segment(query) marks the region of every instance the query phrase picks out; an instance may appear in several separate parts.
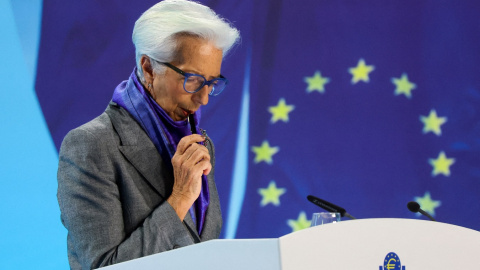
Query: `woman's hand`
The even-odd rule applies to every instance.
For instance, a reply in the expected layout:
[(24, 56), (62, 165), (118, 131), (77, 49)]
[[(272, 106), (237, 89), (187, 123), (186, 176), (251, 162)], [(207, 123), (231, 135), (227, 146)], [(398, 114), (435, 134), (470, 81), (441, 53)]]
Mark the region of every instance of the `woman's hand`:
[(206, 140), (202, 135), (194, 134), (182, 138), (178, 144), (176, 152), (172, 158), (172, 162), (174, 174), (174, 184), (172, 194), (167, 200), (169, 203), (175, 210), (180, 219), (183, 220), (190, 208), (198, 197), (200, 193), (202, 185), (202, 175), (208, 175), (212, 168), (210, 161), (210, 157), (207, 147), (197, 143)]

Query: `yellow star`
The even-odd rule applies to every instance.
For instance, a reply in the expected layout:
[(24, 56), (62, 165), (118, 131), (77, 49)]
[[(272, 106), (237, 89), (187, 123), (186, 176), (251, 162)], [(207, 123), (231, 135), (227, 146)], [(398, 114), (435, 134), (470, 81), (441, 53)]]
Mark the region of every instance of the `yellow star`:
[(373, 66), (366, 65), (364, 60), (360, 59), (356, 67), (352, 68), (349, 68), (349, 73), (353, 74), (352, 80), (352, 84), (355, 84), (360, 81), (369, 82), (369, 73), (373, 71), (376, 68)]
[(272, 164), (273, 161), (271, 157), (279, 151), (279, 147), (270, 147), (268, 141), (263, 141), (262, 145), (258, 147), (259, 146), (253, 146), (251, 151), (255, 152), (256, 156), (254, 160), (255, 163), (260, 163), (258, 162), (264, 161), (269, 164)]
[(260, 188), (258, 189), (258, 193), (262, 196), (262, 200), (260, 204), (261, 206), (265, 206), (269, 203), (273, 203), (272, 204), (279, 207), (280, 203), (279, 197), (285, 193), (287, 189), (283, 188), (277, 188), (275, 181), (271, 181), (268, 187), (266, 188)]
[(411, 91), (415, 89), (417, 85), (413, 83), (408, 80), (408, 78), (407, 74), (403, 73), (401, 77), (402, 78), (393, 78), (392, 77), (391, 82), (396, 85), (395, 94), (396, 95), (404, 94), (407, 98), (411, 98)]
[(418, 203), (420, 204), (421, 209), (433, 216), (435, 216), (435, 208), (440, 206), (441, 205), (441, 201), (436, 201), (431, 199), (431, 196), (429, 192), (427, 191), (423, 197), (415, 197), (414, 200)]
[(426, 134), (424, 133), (432, 132), (438, 136), (442, 135), (441, 134), (441, 128), (440, 126), (446, 122), (447, 122), (447, 118), (445, 117), (438, 117), (435, 110), (432, 109), (427, 117), (423, 116), (420, 116), (420, 120), (424, 123), (423, 133)]
[(272, 115), (271, 122), (272, 123), (274, 123), (280, 120), (287, 122), (289, 121), (289, 117), (288, 114), (296, 107), (293, 105), (287, 105), (284, 98), (281, 98), (276, 106), (270, 106), (268, 110)]
[(447, 158), (444, 152), (442, 150), (437, 158), (438, 159), (429, 159), (429, 164), (433, 167), (432, 176), (435, 176), (439, 174), (444, 174), (445, 176), (449, 176), (450, 174), (450, 167), (455, 161), (455, 159), (451, 158)]
[(316, 71), (312, 77), (305, 77), (304, 80), (308, 85), (307, 92), (310, 93), (316, 90), (321, 93), (325, 93), (325, 84), (329, 83), (330, 82), (330, 78), (324, 77), (323, 78), (320, 72), (321, 71)]
[(299, 215), (297, 219), (297, 220), (290, 219), (287, 221), (288, 227), (289, 225), (292, 229), (292, 232), (294, 232), (307, 228), (309, 228), (311, 224), (311, 221), (306, 219), (306, 213), (302, 211)]

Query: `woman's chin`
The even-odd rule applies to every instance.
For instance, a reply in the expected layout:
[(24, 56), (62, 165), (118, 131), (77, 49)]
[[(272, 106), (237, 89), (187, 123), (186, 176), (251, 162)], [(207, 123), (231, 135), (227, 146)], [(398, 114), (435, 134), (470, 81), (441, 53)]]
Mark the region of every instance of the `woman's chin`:
[(180, 121), (185, 121), (188, 117), (188, 115), (180, 114), (174, 114), (173, 117), (171, 115), (172, 120), (177, 121), (175, 122)]

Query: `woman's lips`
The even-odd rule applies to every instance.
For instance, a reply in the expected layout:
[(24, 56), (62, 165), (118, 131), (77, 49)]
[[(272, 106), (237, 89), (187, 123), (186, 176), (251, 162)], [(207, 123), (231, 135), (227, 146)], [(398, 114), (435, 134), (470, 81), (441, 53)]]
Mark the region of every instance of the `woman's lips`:
[(193, 114), (194, 112), (187, 110), (186, 110), (182, 108), (183, 113), (186, 118), (189, 114)]

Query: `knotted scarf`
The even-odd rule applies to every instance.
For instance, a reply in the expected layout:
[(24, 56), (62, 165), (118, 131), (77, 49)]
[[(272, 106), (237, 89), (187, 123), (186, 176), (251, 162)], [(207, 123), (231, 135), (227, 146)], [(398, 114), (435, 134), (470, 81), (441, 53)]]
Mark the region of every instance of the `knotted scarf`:
[[(128, 80), (124, 81), (117, 86), (114, 92), (112, 100), (114, 102), (129, 112), (145, 131), (154, 144), (161, 156), (164, 162), (171, 171), (173, 176), (173, 167), (171, 160), (176, 151), (177, 146), (181, 138), (191, 134), (188, 121), (173, 121), (167, 114), (153, 99), (138, 80), (135, 68)], [(209, 195), (208, 180), (206, 176), (202, 174), (202, 188), (199, 196), (190, 209), (190, 213), (192, 218), (196, 224), (199, 235), (201, 234), (205, 220), (206, 213), (209, 203)], [(194, 115), (198, 135), (199, 133), (198, 124), (200, 120), (201, 114), (199, 109)]]

